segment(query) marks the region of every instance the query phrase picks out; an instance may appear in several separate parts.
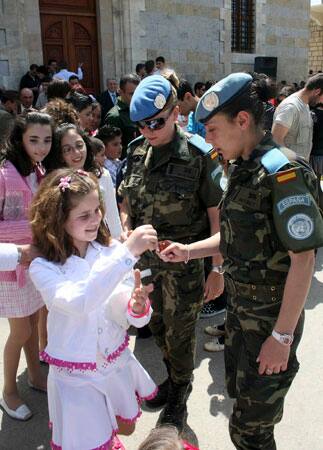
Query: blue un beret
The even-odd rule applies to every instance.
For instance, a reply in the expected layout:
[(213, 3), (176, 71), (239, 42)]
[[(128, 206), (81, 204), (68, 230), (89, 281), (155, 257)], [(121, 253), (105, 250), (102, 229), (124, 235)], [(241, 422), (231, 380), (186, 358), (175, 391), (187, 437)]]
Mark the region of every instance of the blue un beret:
[(236, 98), (243, 93), (246, 88), (251, 84), (252, 80), (251, 74), (243, 73), (233, 73), (221, 80), (210, 88), (209, 90), (205, 92), (199, 101), (195, 113), (195, 117), (197, 121), (204, 123), (208, 121), (213, 115), (219, 112)]
[(160, 75), (151, 75), (142, 80), (137, 87), (132, 97), (130, 105), (130, 119), (134, 122), (147, 119), (159, 113), (164, 107), (172, 91), (170, 82), (167, 79)]

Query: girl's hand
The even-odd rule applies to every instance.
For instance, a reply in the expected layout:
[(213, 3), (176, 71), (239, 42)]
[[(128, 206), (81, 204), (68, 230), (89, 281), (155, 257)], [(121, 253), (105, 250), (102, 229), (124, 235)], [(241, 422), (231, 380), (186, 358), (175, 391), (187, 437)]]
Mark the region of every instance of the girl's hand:
[(128, 247), (129, 251), (135, 256), (139, 256), (147, 250), (152, 250), (152, 251), (156, 250), (158, 245), (157, 234), (156, 230), (150, 225), (143, 225), (139, 227), (132, 231), (132, 232), (124, 244)]
[(135, 314), (143, 314), (146, 308), (147, 304), (148, 296), (153, 290), (153, 283), (146, 286), (142, 286), (140, 272), (137, 268), (134, 272), (135, 284), (133, 292), (130, 301), (131, 306), (132, 310)]

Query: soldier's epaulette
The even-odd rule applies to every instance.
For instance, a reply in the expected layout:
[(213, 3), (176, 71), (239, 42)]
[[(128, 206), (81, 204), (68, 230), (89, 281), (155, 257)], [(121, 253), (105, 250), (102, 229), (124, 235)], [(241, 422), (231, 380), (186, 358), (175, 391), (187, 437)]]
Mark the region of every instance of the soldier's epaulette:
[(285, 166), (289, 163), (289, 159), (287, 157), (280, 149), (276, 148), (273, 148), (267, 152), (261, 159), (261, 162), (269, 174), (272, 174), (278, 172), (281, 168)]
[(204, 138), (197, 134), (192, 134), (188, 139), (188, 143), (192, 144), (195, 147), (204, 155), (205, 155), (209, 154), (212, 150), (212, 145), (207, 143)]

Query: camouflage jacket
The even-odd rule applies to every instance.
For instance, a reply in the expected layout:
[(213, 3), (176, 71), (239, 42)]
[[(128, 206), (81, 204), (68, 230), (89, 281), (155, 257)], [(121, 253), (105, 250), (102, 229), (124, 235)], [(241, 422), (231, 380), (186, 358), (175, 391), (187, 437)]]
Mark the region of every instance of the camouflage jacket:
[(127, 147), (129, 143), (135, 139), (140, 134), (138, 128), (136, 124), (130, 120), (129, 106), (125, 103), (119, 98), (118, 99), (116, 105), (107, 113), (104, 120), (105, 124), (111, 126), (120, 128), (122, 132), (122, 149), (123, 147), (121, 158), (122, 160), (126, 155)]
[(152, 224), (158, 232), (158, 238), (176, 240), (183, 242), (191, 242), (202, 236), (207, 236), (209, 225), (207, 213), (207, 208), (217, 206), (223, 193), (211, 176), (218, 167), (218, 163), (212, 160), (209, 155), (204, 156), (202, 152), (195, 146), (189, 143), (188, 138), (181, 129), (177, 128), (174, 140), (164, 147), (155, 149), (142, 136), (129, 145), (125, 177), (119, 189), (119, 194), (126, 198), (133, 227), (139, 226), (143, 224)]
[[(221, 238), (220, 249), (225, 261), (224, 265), (227, 273), (235, 280), (242, 283), (264, 285), (284, 285), (290, 265), (289, 250), (300, 251), (315, 248), (315, 234), (319, 233), (318, 229), (321, 218), (315, 203), (317, 181), (313, 171), (296, 160), (291, 160), (275, 174), (269, 174), (262, 163), (262, 157), (271, 149), (277, 147), (269, 135), (264, 138), (253, 151), (248, 160), (239, 159), (229, 168), (229, 181), (221, 205)], [(280, 188), (280, 182), (283, 187), (283, 194), (278, 195)], [(301, 184), (303, 191), (299, 196), (298, 188)], [(303, 249), (298, 245), (303, 242), (307, 247)]]

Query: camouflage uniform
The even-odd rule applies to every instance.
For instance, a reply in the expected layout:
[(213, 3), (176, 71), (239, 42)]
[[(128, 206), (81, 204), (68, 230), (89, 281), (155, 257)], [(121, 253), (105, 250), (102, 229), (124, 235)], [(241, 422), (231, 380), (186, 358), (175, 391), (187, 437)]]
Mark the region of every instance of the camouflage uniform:
[(106, 115), (104, 120), (105, 124), (111, 126), (116, 127), (121, 129), (122, 133), (122, 152), (121, 159), (125, 158), (128, 144), (136, 138), (140, 134), (137, 125), (131, 121), (129, 113), (129, 105), (125, 104), (119, 97), (116, 104)]
[[(221, 191), (213, 181), (211, 175), (217, 167), (217, 163), (208, 156), (204, 156), (200, 150), (189, 142), (183, 131), (177, 128), (174, 140), (165, 147), (153, 149), (146, 139), (140, 137), (130, 145), (128, 152), (128, 163), (125, 178), (119, 189), (119, 194), (126, 198), (133, 227), (151, 223), (157, 231), (159, 240), (167, 239), (184, 243), (190, 243), (207, 236), (209, 227), (207, 208), (217, 205), (221, 197)], [(145, 278), (145, 282), (154, 282), (154, 290), (151, 296), (154, 312), (150, 323), (150, 327), (158, 345), (161, 349), (165, 359), (168, 363), (172, 380), (177, 384), (190, 382), (194, 364), (195, 338), (195, 326), (198, 313), (203, 302), (204, 282), (203, 260), (194, 260), (187, 263), (164, 263), (154, 252), (146, 252), (140, 259), (138, 266), (141, 270), (150, 268), (153, 276)]]
[[(272, 450), (276, 449), (273, 433), (274, 427), (282, 418), (284, 398), (298, 370), (299, 364), (297, 360), (296, 352), (303, 330), (304, 313), (300, 318), (294, 334), (294, 341), (291, 348), (287, 371), (269, 375), (259, 375), (256, 359), (263, 343), (271, 334), (279, 314), (285, 282), (290, 266), (290, 260), (287, 250), (296, 250), (282, 244), (283, 231), (286, 227), (286, 217), (280, 216), (281, 225), (273, 219), (273, 211), (280, 205), (274, 200), (277, 186), (262, 164), (261, 158), (276, 144), (267, 136), (255, 149), (248, 160), (238, 159), (230, 169), (229, 181), (221, 207), (221, 240), (220, 249), (224, 258), (225, 276), (225, 283), (228, 294), (225, 359), (227, 389), (230, 397), (236, 398), (229, 426), (231, 439), (238, 450)], [(301, 204), (306, 195), (315, 195), (316, 181), (314, 174), (298, 162), (290, 161), (282, 172), (274, 175), (275, 181), (280, 173), (287, 174), (290, 180), (294, 171), (284, 172), (290, 168), (295, 168), (297, 173), (305, 177), (309, 193), (298, 198), (297, 213), (307, 212), (308, 207)], [(287, 200), (292, 198), (297, 184), (293, 181), (283, 183)], [(285, 210), (289, 215), (293, 209), (287, 206)], [(314, 244), (309, 244), (307, 249), (314, 248)], [(313, 237), (316, 232), (314, 227)]]

